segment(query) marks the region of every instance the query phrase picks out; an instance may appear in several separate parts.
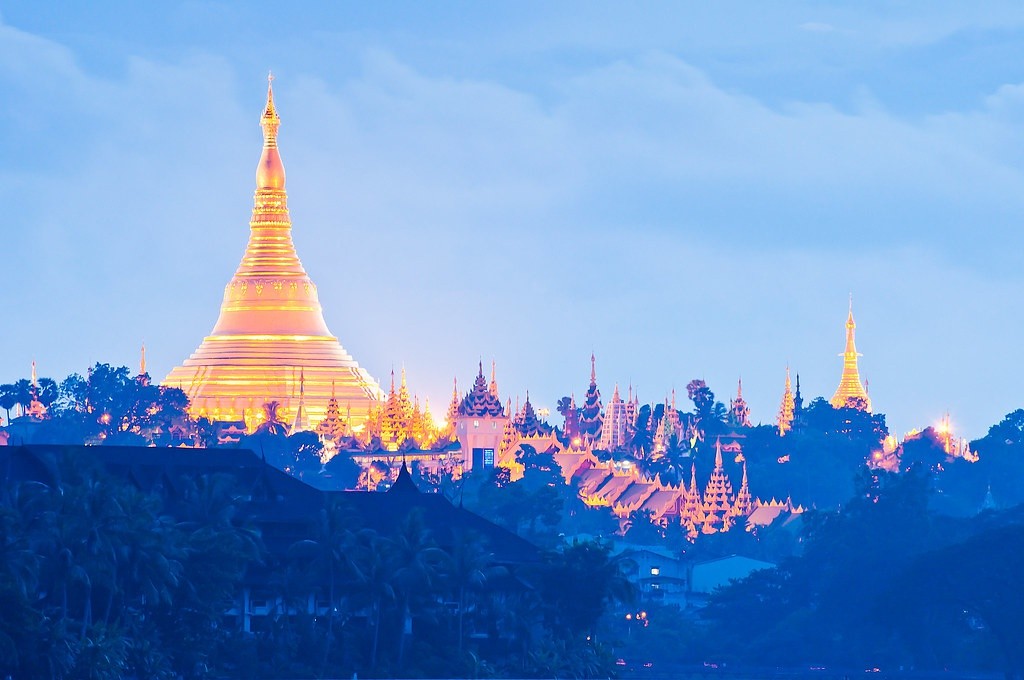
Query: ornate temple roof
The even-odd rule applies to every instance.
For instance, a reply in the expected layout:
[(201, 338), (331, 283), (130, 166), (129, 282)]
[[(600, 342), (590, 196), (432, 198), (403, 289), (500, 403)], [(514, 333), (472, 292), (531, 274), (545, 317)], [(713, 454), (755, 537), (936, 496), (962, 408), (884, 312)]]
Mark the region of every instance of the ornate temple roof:
[(497, 394), (491, 392), (483, 373), (481, 361), (479, 371), (472, 390), (466, 395), (459, 406), (459, 415), (470, 417), (501, 417), (505, 415), (505, 411)]
[[(190, 398), (192, 414), (218, 420), (246, 420), (250, 430), (257, 424), (263, 403), (275, 400), (282, 405), (283, 417), (293, 416), (298, 407), (300, 387), (304, 388), (304, 411), (313, 425), (324, 417), (334, 384), (338, 401), (351, 405), (356, 423), (365, 421), (371, 405), (384, 396), (377, 382), (350, 356), (327, 327), (316, 288), (300, 262), (294, 246), (285, 185), (285, 170), (278, 147), (279, 118), (270, 84), (260, 122), (263, 132), (263, 146), (256, 173), (256, 187), (248, 243), (238, 268), (225, 289), (218, 320), (211, 333), (188, 359), (171, 371), (161, 384), (183, 389)], [(304, 373), (304, 387), (299, 381)]]

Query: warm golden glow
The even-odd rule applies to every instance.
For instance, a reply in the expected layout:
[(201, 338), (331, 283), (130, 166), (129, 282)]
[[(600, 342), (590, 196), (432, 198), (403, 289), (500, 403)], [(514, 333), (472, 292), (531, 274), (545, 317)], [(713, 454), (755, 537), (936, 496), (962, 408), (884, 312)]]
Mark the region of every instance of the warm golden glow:
[(316, 288), (302, 266), (293, 244), (285, 183), (285, 171), (278, 148), (279, 119), (270, 86), (261, 120), (264, 143), (257, 171), (257, 182), (248, 244), (236, 273), (226, 286), (218, 321), (196, 351), (164, 379), (163, 385), (182, 388), (190, 398), (192, 415), (222, 420), (244, 420), (250, 430), (264, 420), (262, 405), (272, 400), (281, 403), (280, 416), (288, 421), (296, 415), (302, 391), (303, 410), (313, 426), (323, 418), (333, 391), (342, 409), (351, 409), (352, 429), (360, 429), (372, 406), (384, 396), (377, 382), (347, 353), (327, 327)]
[(852, 311), (852, 298), (846, 326), (846, 345), (843, 355), (843, 370), (840, 383), (830, 402), (834, 408), (846, 407), (852, 399), (856, 403), (863, 403), (865, 411), (871, 412), (871, 402), (867, 392), (859, 376), (858, 359), (861, 355), (857, 352), (855, 344), (855, 330), (856, 326)]

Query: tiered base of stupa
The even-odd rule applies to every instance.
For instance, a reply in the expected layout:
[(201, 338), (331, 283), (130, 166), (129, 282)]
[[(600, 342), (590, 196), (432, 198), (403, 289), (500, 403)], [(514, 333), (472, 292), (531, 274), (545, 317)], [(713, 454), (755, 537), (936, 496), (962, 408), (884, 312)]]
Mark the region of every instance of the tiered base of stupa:
[(183, 365), (176, 367), (162, 383), (167, 386), (180, 387), (190, 397), (190, 411), (193, 416), (219, 420), (244, 421), (250, 431), (266, 420), (263, 405), (274, 400), (279, 404), (278, 417), (289, 424), (298, 408), (301, 390), (303, 406), (311, 423), (316, 424), (324, 415), (333, 390), (343, 413), (350, 409), (352, 425), (356, 427), (365, 420), (370, 408), (380, 396), (377, 384), (345, 351), (335, 338), (299, 336), (281, 340), (248, 336), (209, 336)]

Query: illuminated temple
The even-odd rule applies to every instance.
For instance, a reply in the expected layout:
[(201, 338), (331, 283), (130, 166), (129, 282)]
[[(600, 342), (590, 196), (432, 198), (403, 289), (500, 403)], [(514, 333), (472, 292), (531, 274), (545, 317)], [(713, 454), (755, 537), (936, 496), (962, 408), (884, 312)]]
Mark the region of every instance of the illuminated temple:
[(378, 383), (347, 353), (325, 323), (316, 288), (300, 262), (293, 244), (285, 183), (285, 170), (276, 144), (280, 122), (274, 103), (272, 89), (268, 84), (267, 100), (261, 119), (264, 143), (256, 174), (256, 188), (248, 244), (237, 271), (226, 286), (218, 320), (196, 351), (165, 378), (162, 384), (183, 389), (191, 399), (191, 415), (219, 420), (244, 421), (250, 431), (265, 419), (264, 404), (277, 401), (279, 418), (289, 423), (300, 411), (313, 426), (325, 417), (331, 397), (352, 415), (351, 425), (359, 426), (383, 395)]
[(846, 326), (846, 343), (843, 358), (843, 370), (840, 383), (830, 401), (833, 407), (838, 408), (850, 406), (871, 412), (871, 403), (867, 391), (862, 383), (859, 375), (858, 360), (859, 354), (856, 349), (855, 342), (855, 330), (856, 326), (852, 310), (852, 298)]

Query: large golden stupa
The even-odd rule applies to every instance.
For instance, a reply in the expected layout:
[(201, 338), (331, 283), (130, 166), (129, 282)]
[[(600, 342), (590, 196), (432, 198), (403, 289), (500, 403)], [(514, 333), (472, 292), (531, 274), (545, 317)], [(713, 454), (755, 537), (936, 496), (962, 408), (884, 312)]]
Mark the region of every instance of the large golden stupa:
[(371, 406), (384, 396), (377, 382), (349, 355), (326, 325), (316, 289), (299, 260), (292, 239), (285, 184), (285, 170), (276, 144), (280, 121), (274, 103), (271, 84), (261, 119), (264, 143), (256, 175), (256, 189), (248, 244), (238, 269), (226, 287), (217, 324), (194, 353), (163, 380), (163, 385), (182, 388), (191, 399), (190, 412), (196, 417), (245, 422), (250, 430), (263, 421), (265, 403), (277, 402), (279, 419), (318, 422), (326, 412), (328, 401), (334, 395), (342, 409), (350, 409), (353, 426), (364, 421)]

